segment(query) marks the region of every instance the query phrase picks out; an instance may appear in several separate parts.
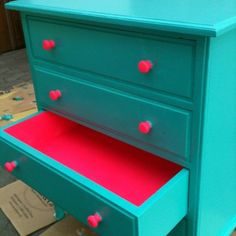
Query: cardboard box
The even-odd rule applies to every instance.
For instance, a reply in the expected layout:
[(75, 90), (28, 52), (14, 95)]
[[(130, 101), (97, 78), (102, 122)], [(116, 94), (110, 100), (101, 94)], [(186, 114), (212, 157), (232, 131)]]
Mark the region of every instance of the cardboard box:
[(50, 227), (49, 229), (40, 235), (41, 236), (98, 236), (98, 235), (88, 228), (71, 216), (67, 216), (66, 218)]
[(14, 226), (21, 236), (25, 236), (34, 232), (54, 222), (55, 222), (54, 211), (53, 204), (44, 197), (34, 190), (19, 180), (0, 189), (0, 206), (5, 215), (6, 215)]

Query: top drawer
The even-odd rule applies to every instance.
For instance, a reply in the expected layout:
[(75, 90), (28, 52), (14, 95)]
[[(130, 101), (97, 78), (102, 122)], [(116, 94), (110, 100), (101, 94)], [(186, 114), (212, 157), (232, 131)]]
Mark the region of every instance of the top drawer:
[[(123, 81), (146, 88), (153, 89), (187, 98), (191, 98), (192, 94), (194, 63), (194, 43), (189, 40), (177, 40), (147, 35), (95, 27), (58, 21), (45, 20), (32, 17), (28, 17), (28, 27), (31, 47), (34, 58), (42, 59), (55, 64), (62, 65), (85, 72), (95, 73), (101, 75), (110, 80)], [(55, 43), (54, 47), (50, 48), (50, 44), (45, 45), (48, 50), (43, 49), (43, 44), (44, 40), (51, 40)], [(138, 67), (140, 61), (143, 70), (147, 73), (141, 73)], [(146, 63), (148, 60), (151, 64)]]

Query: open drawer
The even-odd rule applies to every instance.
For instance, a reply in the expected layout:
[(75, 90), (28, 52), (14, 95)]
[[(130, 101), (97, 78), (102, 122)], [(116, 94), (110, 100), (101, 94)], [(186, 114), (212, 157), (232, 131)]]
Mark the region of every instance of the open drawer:
[(24, 181), (73, 215), (84, 223), (94, 227), (94, 231), (103, 236), (155, 236), (166, 235), (187, 214), (188, 186), (188, 171), (175, 164), (99, 133), (67, 119), (49, 112), (40, 112), (15, 124), (2, 129), (0, 135), (0, 164), (9, 170), (18, 178)]

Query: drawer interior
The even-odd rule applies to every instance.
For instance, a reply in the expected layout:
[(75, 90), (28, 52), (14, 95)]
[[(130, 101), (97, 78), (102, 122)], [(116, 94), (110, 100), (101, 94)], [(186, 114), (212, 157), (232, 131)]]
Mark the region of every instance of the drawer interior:
[(50, 112), (44, 112), (3, 130), (5, 132), (45, 154), (49, 157), (57, 161), (109, 190), (137, 206), (141, 205), (179, 172), (182, 170), (182, 167), (151, 154), (92, 130), (79, 124), (57, 115)]

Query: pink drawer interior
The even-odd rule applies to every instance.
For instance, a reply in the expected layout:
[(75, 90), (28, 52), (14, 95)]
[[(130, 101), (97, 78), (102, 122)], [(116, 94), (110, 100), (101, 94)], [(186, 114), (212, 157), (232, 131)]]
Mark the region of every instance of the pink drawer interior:
[(6, 129), (4, 131), (55, 160), (79, 173), (132, 203), (139, 206), (182, 169), (182, 167), (119, 141), (69, 120), (49, 112), (43, 112), (38, 115)]

